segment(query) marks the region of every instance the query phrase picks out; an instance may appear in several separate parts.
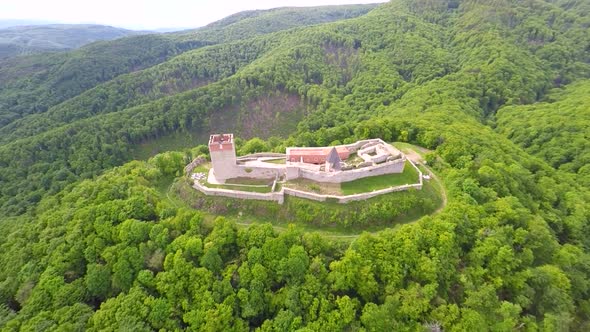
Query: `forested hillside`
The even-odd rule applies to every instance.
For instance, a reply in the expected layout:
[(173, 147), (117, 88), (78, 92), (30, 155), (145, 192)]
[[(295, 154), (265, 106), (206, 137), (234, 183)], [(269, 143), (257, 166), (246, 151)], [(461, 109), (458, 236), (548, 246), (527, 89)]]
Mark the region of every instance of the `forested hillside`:
[[(255, 18), (235, 21), (221, 26), (205, 27), (199, 30), (169, 34), (154, 34), (125, 38), (109, 42), (97, 42), (75, 51), (62, 54), (47, 54), (0, 60), (0, 126), (34, 113), (40, 113), (99, 84), (110, 80), (120, 75), (151, 67), (186, 51), (217, 43), (228, 42), (284, 29), (362, 15), (375, 6), (369, 5), (336, 6), (335, 7), (303, 8), (296, 10), (300, 16), (308, 18), (295, 23), (284, 18), (293, 15), (293, 10), (288, 8), (276, 10), (263, 11)], [(326, 17), (326, 12), (332, 12), (330, 16)], [(261, 30), (260, 26), (266, 27)]]
[(571, 173), (578, 174), (577, 179), (582, 182), (585, 186), (590, 187), (590, 130), (590, 81), (584, 81), (555, 91), (544, 98), (548, 101), (537, 103), (532, 105), (505, 107), (498, 113), (497, 130), (506, 136), (529, 152), (542, 158), (555, 168)]
[[(563, 0), (487, 1), (469, 0), (394, 0), (378, 7), (359, 7), (353, 16), (348, 9), (308, 9), (312, 26), (292, 26), (293, 9), (240, 14), (196, 31), (178, 35), (143, 36), (102, 43), (54, 57), (24, 57), (18, 62), (0, 62), (0, 183), (0, 328), (7, 330), (87, 330), (332, 331), (582, 331), (590, 329), (590, 203), (587, 116), (590, 75), (590, 2)], [(371, 138), (413, 143), (432, 150), (428, 162), (445, 184), (449, 202), (442, 212), (405, 225), (387, 224), (379, 214), (380, 232), (362, 234), (350, 243), (330, 240), (320, 233), (306, 233), (295, 227), (283, 230), (267, 223), (245, 227), (228, 216), (222, 205), (217, 211), (204, 211), (169, 190), (171, 183), (183, 183), (182, 167), (207, 149), (193, 147), (206, 142), (184, 137), (203, 137), (223, 128), (245, 139), (261, 135), (267, 142), (252, 141), (280, 152), (289, 145), (318, 146)], [(165, 143), (183, 151), (160, 154), (147, 161), (131, 161), (137, 148)], [(94, 63), (69, 72), (70, 61), (77, 58)], [(275, 30), (264, 28), (264, 21), (277, 22)], [(282, 127), (276, 132), (268, 131), (269, 123)]]
[(45, 52), (53, 52), (74, 49), (93, 42), (103, 40), (110, 40), (127, 36), (141, 34), (142, 32), (108, 26), (81, 24), (76, 25), (58, 24), (53, 24), (49, 25), (15, 26), (0, 29), (0, 59), (14, 56)]

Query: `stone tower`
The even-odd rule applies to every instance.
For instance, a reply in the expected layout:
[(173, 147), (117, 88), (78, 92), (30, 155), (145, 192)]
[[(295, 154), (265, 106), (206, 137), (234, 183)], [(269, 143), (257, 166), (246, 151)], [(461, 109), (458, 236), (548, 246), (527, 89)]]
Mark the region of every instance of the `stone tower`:
[(213, 171), (216, 179), (220, 181), (224, 181), (229, 178), (236, 177), (237, 168), (235, 147), (233, 139), (233, 134), (215, 134), (210, 136), (209, 144), (209, 148)]

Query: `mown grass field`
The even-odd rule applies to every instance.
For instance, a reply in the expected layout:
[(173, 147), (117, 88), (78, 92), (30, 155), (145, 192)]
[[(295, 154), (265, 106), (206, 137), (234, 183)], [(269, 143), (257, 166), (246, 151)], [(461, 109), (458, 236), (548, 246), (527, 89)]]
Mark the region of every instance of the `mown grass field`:
[(349, 195), (378, 190), (401, 185), (418, 183), (419, 179), (418, 173), (414, 167), (407, 160), (403, 172), (400, 174), (389, 174), (369, 177), (349, 182), (345, 182), (340, 185), (342, 194)]
[(349, 195), (378, 190), (401, 185), (419, 183), (418, 172), (407, 160), (403, 172), (399, 174), (390, 174), (374, 176), (340, 184), (334, 183), (321, 183), (306, 179), (297, 179), (288, 181), (285, 185), (291, 188), (320, 194), (331, 195)]

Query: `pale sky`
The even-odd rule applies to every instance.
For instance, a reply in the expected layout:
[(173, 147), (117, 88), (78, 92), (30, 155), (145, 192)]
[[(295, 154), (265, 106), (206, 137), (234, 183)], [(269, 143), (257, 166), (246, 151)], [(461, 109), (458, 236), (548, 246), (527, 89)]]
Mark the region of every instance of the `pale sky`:
[(185, 28), (202, 26), (230, 15), (244, 10), (263, 9), (290, 6), (312, 6), (383, 2), (387, 0), (241, 0), (144, 0), (0, 0), (0, 19), (19, 19), (53, 21), (61, 23), (92, 23), (109, 25), (131, 29)]

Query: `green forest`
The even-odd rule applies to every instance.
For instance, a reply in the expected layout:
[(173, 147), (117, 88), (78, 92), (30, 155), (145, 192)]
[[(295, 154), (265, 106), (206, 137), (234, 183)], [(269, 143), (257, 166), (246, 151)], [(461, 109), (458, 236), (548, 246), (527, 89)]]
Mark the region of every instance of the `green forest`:
[[(73, 51), (0, 59), (0, 331), (587, 331), (590, 324), (590, 2), (571, 0), (392, 0), (386, 4), (280, 9), (239, 13), (196, 30), (165, 34), (150, 34), (94, 43)], [(303, 200), (288, 200), (283, 207), (263, 201), (221, 201), (197, 195), (189, 186), (182, 170), (194, 157), (207, 156), (206, 136), (222, 130), (236, 134), (239, 154), (261, 151), (283, 152), (286, 146), (327, 146), (371, 138), (423, 147), (428, 165), (444, 185), (447, 203), (440, 211), (436, 199), (409, 192), (336, 207)], [(414, 213), (417, 220), (402, 223), (398, 216)]]

